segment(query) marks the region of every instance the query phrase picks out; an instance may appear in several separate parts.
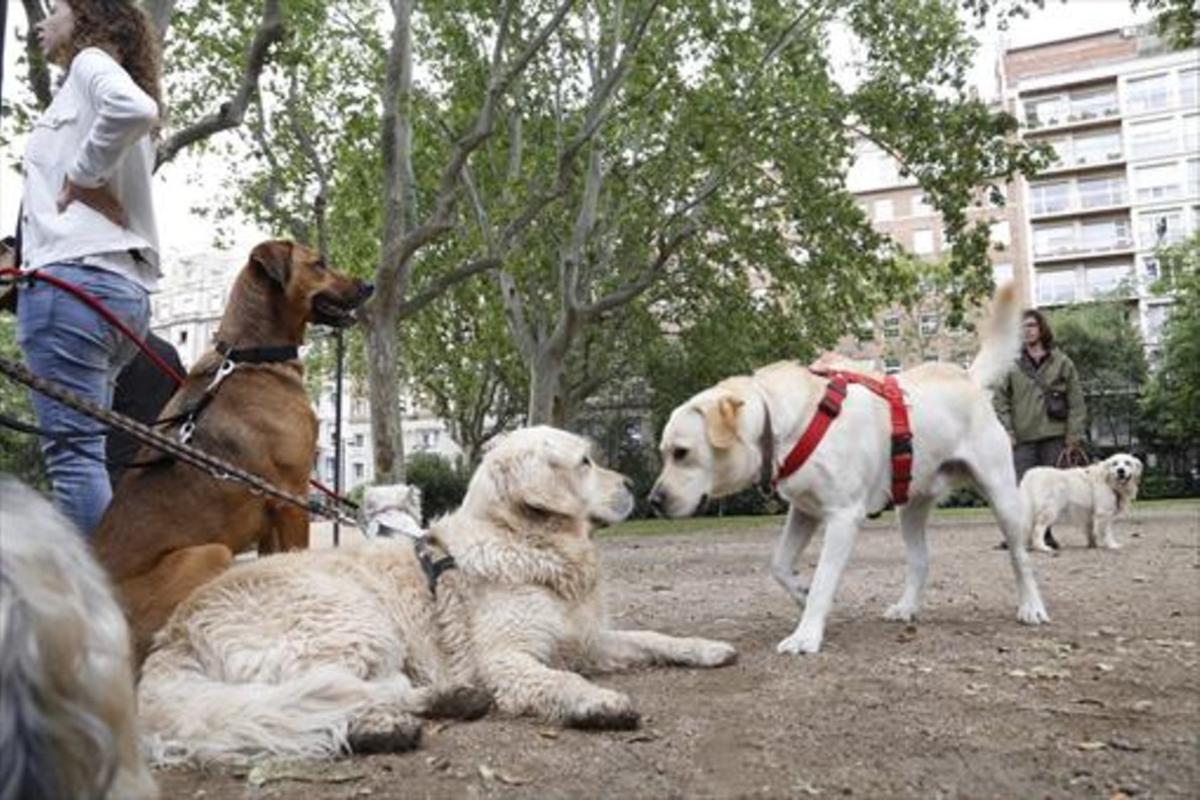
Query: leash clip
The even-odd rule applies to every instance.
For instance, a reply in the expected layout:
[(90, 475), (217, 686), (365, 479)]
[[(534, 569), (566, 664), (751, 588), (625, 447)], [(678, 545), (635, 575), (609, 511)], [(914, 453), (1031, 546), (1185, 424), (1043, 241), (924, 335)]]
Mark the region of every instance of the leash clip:
[(179, 434), (179, 441), (183, 444), (189, 444), (194, 434), (195, 429), (195, 425), (194, 421), (188, 420), (180, 427)]
[(229, 376), (236, 368), (237, 364), (230, 359), (226, 358), (220, 365), (206, 391), (211, 392), (215, 390), (223, 380)]

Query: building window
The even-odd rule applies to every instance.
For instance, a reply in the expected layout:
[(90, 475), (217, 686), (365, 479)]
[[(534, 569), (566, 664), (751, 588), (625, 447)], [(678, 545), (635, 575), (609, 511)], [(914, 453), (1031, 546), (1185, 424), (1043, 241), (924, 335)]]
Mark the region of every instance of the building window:
[(1075, 246), (1075, 239), (1074, 226), (1068, 223), (1035, 227), (1033, 232), (1034, 238), (1034, 250), (1036, 256), (1051, 256), (1073, 251)]
[(1092, 164), (1121, 159), (1121, 137), (1119, 131), (1105, 131), (1097, 133), (1077, 136), (1073, 140), (1072, 150), (1073, 164)]
[(354, 446), (360, 448), (365, 447), (365, 435), (362, 433), (356, 433), (353, 438)]
[(939, 328), (939, 315), (936, 313), (923, 313), (920, 317), (920, 333), (924, 336), (931, 336), (937, 333)]
[(1121, 289), (1123, 284), (1130, 280), (1132, 276), (1132, 268), (1128, 265), (1108, 265), (1088, 268), (1085, 273), (1088, 297), (1092, 299), (1098, 299), (1116, 292)]
[(1072, 92), (1070, 99), (1070, 115), (1072, 119), (1090, 119), (1114, 115), (1118, 112), (1115, 87), (1102, 87), (1100, 88)]
[(1151, 249), (1166, 245), (1174, 244), (1182, 241), (1185, 235), (1182, 209), (1170, 209), (1163, 211), (1140, 214), (1138, 222), (1138, 236), (1140, 248)]
[(1176, 163), (1137, 168), (1136, 173), (1137, 200), (1148, 201), (1171, 199), (1179, 195), (1181, 188)]
[(1176, 150), (1176, 127), (1172, 118), (1131, 124), (1130, 129), (1129, 149), (1131, 158), (1148, 158), (1170, 154)]
[(1002, 262), (993, 264), (993, 283), (998, 286), (1006, 283), (1012, 280), (1014, 272), (1012, 263), (1006, 262)]
[(1126, 104), (1128, 113), (1135, 114), (1160, 110), (1168, 107), (1170, 94), (1168, 77), (1166, 73), (1129, 81), (1126, 85)]
[(1182, 128), (1183, 150), (1187, 153), (1193, 153), (1200, 149), (1200, 115), (1195, 114), (1182, 117), (1181, 130)]
[(1117, 205), (1123, 205), (1126, 201), (1126, 181), (1124, 175), (1110, 175), (1096, 178), (1080, 179), (1077, 186), (1080, 206), (1084, 209), (1089, 209)]
[(883, 319), (883, 335), (885, 339), (895, 339), (899, 338), (900, 332), (900, 318), (898, 314), (892, 313), (887, 315)]
[(329, 431), (329, 441), (330, 445), (335, 446), (338, 444), (337, 430), (335, 427), (331, 427)]
[(1069, 208), (1069, 183), (1065, 181), (1051, 181), (1029, 185), (1033, 214), (1047, 214), (1065, 211)]
[(1066, 121), (1069, 113), (1069, 105), (1065, 97), (1058, 95), (1047, 97), (1027, 100), (1025, 104), (1027, 125), (1032, 128), (1056, 125)]
[(1147, 280), (1153, 281), (1158, 279), (1160, 275), (1159, 268), (1159, 263), (1157, 257), (1151, 256), (1144, 256), (1142, 259), (1143, 274)]
[(1170, 316), (1170, 305), (1164, 304), (1146, 305), (1145, 312), (1145, 327), (1148, 341), (1156, 342), (1161, 339), (1163, 330)]
[(933, 229), (923, 228), (914, 230), (913, 235), (913, 252), (919, 255), (929, 255), (935, 252)]
[(1200, 69), (1180, 70), (1179, 79), (1180, 106), (1186, 109), (1200, 105)]
[(1005, 220), (994, 222), (990, 225), (990, 240), (994, 246), (1005, 247), (1011, 243), (1011, 235), (1009, 222)]
[(1128, 219), (1119, 217), (1106, 219), (1085, 221), (1081, 226), (1079, 243), (1082, 250), (1093, 251), (1121, 249), (1131, 247), (1133, 243)]
[(1186, 164), (1186, 174), (1187, 194), (1191, 196), (1200, 196), (1200, 159), (1191, 159)]
[(187, 344), (188, 340), (188, 331), (185, 329), (178, 332), (178, 342), (181, 346)]
[(365, 474), (365, 465), (361, 462), (353, 462), (353, 475), (355, 479), (360, 480), (364, 478)]
[(1070, 163), (1071, 159), (1071, 142), (1070, 138), (1066, 136), (1045, 140), (1050, 146), (1054, 153), (1054, 160), (1052, 166), (1062, 166)]
[(326, 474), (330, 479), (334, 479), (336, 468), (336, 458), (329, 457), (325, 459), (326, 469)]
[(1037, 296), (1039, 304), (1071, 303), (1075, 301), (1075, 276), (1073, 270), (1056, 270), (1037, 273)]
[(895, 374), (901, 371), (901, 364), (898, 358), (891, 356), (884, 357), (884, 370), (886, 374)]

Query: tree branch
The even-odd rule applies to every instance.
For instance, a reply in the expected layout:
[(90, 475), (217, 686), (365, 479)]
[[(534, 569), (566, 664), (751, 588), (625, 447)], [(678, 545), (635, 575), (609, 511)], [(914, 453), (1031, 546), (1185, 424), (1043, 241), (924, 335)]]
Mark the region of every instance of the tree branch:
[(447, 290), (461, 283), (475, 275), (501, 266), (502, 260), (495, 257), (486, 257), (465, 263), (455, 269), (441, 275), (426, 284), (421, 291), (398, 305), (398, 318), (402, 319), (417, 313)]
[(328, 246), (329, 242), (326, 210), (328, 194), (328, 171), (307, 128), (300, 122), (299, 113), (298, 82), (297, 71), (293, 68), (286, 105), (289, 128), (299, 144), (300, 151), (304, 155), (317, 179), (318, 190), (313, 202), (313, 214), (317, 232), (318, 250), (322, 257), (329, 257)]
[(281, 188), (278, 179), (281, 169), (266, 135), (266, 117), (261, 102), (261, 98), (256, 97), (255, 102), (257, 113), (253, 122), (248, 126), (251, 135), (270, 167), (266, 177), (267, 185), (259, 199), (264, 207), (277, 219), (282, 221), (294, 239), (304, 241), (309, 237), (308, 226), (303, 220), (285, 211), (276, 199)]
[(182, 149), (216, 134), (242, 124), (246, 109), (252, 97), (257, 93), (259, 77), (266, 63), (270, 47), (283, 38), (284, 26), (280, 8), (280, 0), (264, 0), (262, 17), (246, 56), (245, 67), (237, 90), (232, 98), (222, 104), (216, 112), (209, 114), (183, 129), (172, 134), (159, 145), (154, 170), (171, 161)]
[(36, 27), (49, 13), (40, 0), (22, 0), (28, 25), (25, 37), (25, 51), (27, 59), (29, 84), (32, 88), (39, 108), (44, 109), (48, 107), (52, 99), (50, 72), (36, 35)]
[(697, 220), (693, 217), (681, 230), (668, 240), (660, 243), (658, 256), (642, 272), (635, 280), (613, 291), (589, 305), (579, 309), (580, 315), (586, 319), (591, 320), (627, 303), (645, 291), (664, 269), (666, 264), (687, 239), (691, 238), (699, 229)]

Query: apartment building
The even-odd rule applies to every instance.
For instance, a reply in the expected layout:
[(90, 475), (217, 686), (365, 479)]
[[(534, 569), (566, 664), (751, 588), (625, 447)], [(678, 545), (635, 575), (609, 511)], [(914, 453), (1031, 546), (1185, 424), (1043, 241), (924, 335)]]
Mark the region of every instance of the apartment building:
[[(228, 252), (208, 251), (198, 254), (164, 259), (164, 273), (159, 292), (152, 297), (151, 329), (176, 347), (183, 363), (188, 368), (211, 347), (232, 284), (244, 263), (244, 258)], [(342, 488), (348, 491), (361, 484), (373, 482), (374, 471), (369, 410), (364, 387), (357, 387), (348, 382), (342, 396)], [(407, 453), (428, 452), (453, 460), (458, 458), (462, 450), (451, 436), (446, 423), (406, 394), (400, 399), (404, 413), (402, 424)], [(319, 425), (318, 442), (314, 471), (315, 477), (331, 486), (335, 483), (335, 459), (338, 445), (335, 428), (336, 396), (331, 379), (323, 386), (314, 406)], [(326, 335), (316, 329), (310, 331), (309, 336)]]
[[(925, 361), (943, 361), (968, 364), (976, 348), (976, 338), (968, 328), (948, 325), (946, 300), (930, 287), (912, 308), (893, 307), (882, 311), (870, 323), (838, 342), (837, 350), (853, 358), (871, 362), (880, 371), (894, 373)], [(871, 142), (860, 140), (846, 182), (875, 229), (889, 236), (913, 256), (934, 261), (941, 257), (948, 248), (939, 216), (914, 178), (902, 175), (897, 160)], [(996, 284), (1014, 280), (1024, 303), (1029, 301), (1028, 269), (1024, 259), (1027, 249), (1015, 186), (1006, 186), (1006, 204), (993, 206), (981, 192), (980, 204), (967, 212), (971, 222), (984, 221), (990, 226), (992, 246), (989, 254)]]
[(1171, 301), (1149, 290), (1160, 275), (1155, 248), (1180, 241), (1200, 228), (1200, 48), (1173, 52), (1147, 30), (1131, 27), (1005, 51), (1000, 71), (1004, 103), (1018, 117), (1026, 140), (1046, 143), (1054, 150), (1055, 164), (1034, 178), (1017, 180), (1018, 207), (1025, 212), (1027, 281), (1036, 305), (1052, 307), (1104, 298), (1121, 298), (1133, 308), (1152, 356), (1155, 352)]

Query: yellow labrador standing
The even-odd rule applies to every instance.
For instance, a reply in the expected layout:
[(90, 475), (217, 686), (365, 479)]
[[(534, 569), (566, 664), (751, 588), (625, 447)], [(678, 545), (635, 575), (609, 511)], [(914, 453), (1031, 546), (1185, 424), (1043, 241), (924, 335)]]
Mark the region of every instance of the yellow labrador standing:
[[(911, 621), (921, 607), (928, 568), (926, 525), (931, 510), (957, 479), (970, 479), (988, 499), (1007, 539), (1019, 597), (1018, 620), (1031, 625), (1049, 621), (1021, 542), (1022, 513), (1009, 440), (993, 409), (989, 390), (1011, 367), (1019, 348), (1019, 311), (1014, 290), (1010, 285), (997, 292), (989, 320), (984, 324), (981, 350), (968, 371), (948, 364), (925, 364), (898, 375), (909, 411), (912, 434), (912, 474), (908, 501), (898, 511), (909, 564), (903, 596), (885, 614), (889, 619)], [(851, 384), (840, 411), (807, 463), (779, 483), (776, 491), (791, 504), (787, 521), (772, 557), (772, 573), (804, 610), (797, 629), (777, 645), (780, 653), (818, 653), (832, 599), (863, 519), (889, 502), (891, 486), (889, 405), (862, 385)], [(671, 414), (660, 441), (663, 469), (651, 493), (651, 504), (668, 516), (689, 516), (709, 497), (725, 496), (752, 485), (764, 473), (774, 473), (816, 414), (828, 382), (799, 364), (783, 361), (746, 376), (732, 377), (688, 400)], [(824, 546), (809, 590), (794, 569), (795, 561), (818, 529), (824, 530)]]
[[(145, 664), (140, 690), (141, 712), (156, 761), (233, 761), (266, 754), (306, 756), (412, 748), (421, 728), (413, 715), (474, 716), (487, 708), (475, 701), (481, 692), (507, 714), (530, 715), (581, 728), (631, 728), (640, 717), (628, 695), (592, 683), (580, 673), (653, 665), (720, 666), (733, 662), (736, 650), (724, 642), (614, 629), (606, 623), (597, 548), (589, 536), (596, 526), (619, 522), (632, 511), (633, 499), (622, 476), (593, 463), (587, 440), (553, 428), (535, 427), (508, 434), (486, 454), (458, 511), (434, 524), (424, 539), (396, 534), (353, 548), (283, 554), (232, 567), (179, 605)], [(386, 511), (389, 499), (380, 496), (377, 508)]]

